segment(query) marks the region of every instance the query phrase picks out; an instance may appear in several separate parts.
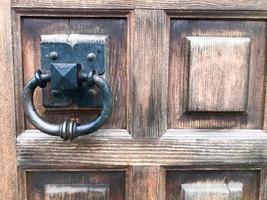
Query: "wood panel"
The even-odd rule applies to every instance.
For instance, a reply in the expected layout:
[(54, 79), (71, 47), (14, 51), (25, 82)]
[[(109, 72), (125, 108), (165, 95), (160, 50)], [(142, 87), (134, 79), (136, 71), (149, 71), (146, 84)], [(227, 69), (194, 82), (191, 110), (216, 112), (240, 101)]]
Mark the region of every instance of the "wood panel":
[(45, 188), (45, 200), (75, 200), (79, 199), (88, 200), (109, 200), (108, 194), (109, 196), (108, 186), (102, 185), (98, 185), (78, 184), (48, 184), (44, 186)]
[(181, 187), (181, 199), (184, 200), (196, 200), (194, 199), (203, 200), (214, 200), (212, 199), (221, 200), (242, 200), (243, 198), (243, 184), (241, 183), (230, 183), (226, 184), (206, 183), (195, 183), (191, 184), (182, 184)]
[(155, 138), (160, 136), (166, 129), (167, 105), (167, 74), (168, 58), (167, 17), (164, 11), (135, 10), (132, 17), (133, 18), (131, 23), (133, 34), (133, 38), (131, 42), (132, 55), (132, 67), (129, 72), (130, 80), (129, 98), (131, 107), (129, 112), (130, 122), (130, 129), (134, 137), (138, 137)]
[(15, 122), (14, 99), (13, 59), (12, 52), (11, 25), (11, 19), (10, 0), (1, 1), (0, 24), (0, 66), (1, 70), (0, 75), (0, 97), (0, 122), (0, 164), (0, 198), (9, 200), (18, 198), (17, 193), (17, 184), (16, 161), (15, 138)]
[(132, 9), (136, 8), (157, 9), (176, 9), (183, 10), (187, 9), (198, 10), (267, 10), (267, 8), (265, 0), (251, 0), (247, 1), (237, 0), (236, 1), (226, 0), (220, 2), (213, 0), (201, 0), (203, 1), (195, 0), (178, 0), (180, 1), (172, 0), (163, 1), (157, 0), (134, 0), (130, 1), (124, 0), (111, 0), (113, 1), (105, 0), (84, 1), (74, 0), (76, 1), (64, 0), (54, 0), (47, 2), (39, 0), (12, 0), (12, 7), (44, 8), (86, 8), (103, 9), (101, 8), (110, 9)]
[[(126, 129), (126, 102), (127, 80), (127, 20), (124, 18), (112, 18), (108, 19), (102, 18), (81, 18), (77, 19), (65, 18), (26, 18), (28, 17), (22, 19), (21, 25), (22, 31), (22, 61), (24, 77), (24, 83), (32, 77), (35, 70), (39, 68), (40, 62), (40, 35), (45, 34), (68, 34), (72, 33), (85, 34), (97, 34), (108, 35), (109, 39), (109, 57), (110, 57), (108, 69), (106, 77), (112, 89), (113, 95), (113, 111), (112, 116), (107, 123), (106, 127)], [(42, 106), (41, 99), (40, 90), (35, 93), (35, 101), (36, 107), (43, 117), (51, 121), (60, 121), (71, 118), (78, 119), (82, 123), (95, 118), (99, 111), (95, 110), (71, 111), (67, 109), (57, 110), (44, 109)], [(21, 102), (20, 95), (18, 95), (18, 100), (19, 104), (17, 106), (21, 107)], [(24, 116), (20, 115), (19, 120), (23, 124)], [(28, 122), (26, 128), (32, 127)]]
[(186, 65), (189, 71), (188, 83), (187, 110), (189, 112), (246, 112), (247, 108), (248, 78), (248, 73), (250, 61), (250, 38), (230, 37), (197, 37), (186, 37), (186, 53), (187, 61)]
[[(213, 20), (181, 19), (171, 19), (170, 52), (169, 82), (168, 109), (168, 128), (262, 128), (263, 124), (262, 117), (263, 117), (264, 81), (265, 51), (266, 25), (264, 21)], [(239, 63), (241, 72), (237, 66), (234, 67), (235, 73), (242, 72), (237, 76), (235, 76), (236, 80), (231, 80), (229, 76), (228, 72), (217, 72), (216, 68), (212, 63), (214, 62), (208, 57), (196, 57), (200, 61), (196, 61), (195, 66), (190, 65), (191, 69), (188, 69), (188, 62), (187, 48), (187, 37), (195, 37), (199, 39), (204, 37), (227, 38), (250, 38), (250, 51), (245, 54), (247, 48), (243, 48), (243, 59), (234, 55), (229, 58), (229, 56), (217, 55), (218, 63), (222, 63), (224, 69), (228, 68), (224, 64), (228, 63), (235, 64)], [(234, 87), (236, 89), (230, 93), (238, 90), (240, 93), (235, 92), (235, 98), (227, 98), (227, 102), (231, 103), (231, 106), (235, 106), (234, 110), (230, 111), (230, 107), (226, 108), (220, 95), (225, 94), (227, 90)], [(249, 62), (249, 67), (248, 74), (241, 66), (241, 62)], [(188, 100), (192, 108), (196, 110), (201, 109), (197, 112), (188, 112)], [(224, 79), (223, 76), (227, 77), (224, 84), (215, 76), (220, 75), (220, 79)], [(242, 113), (234, 112), (239, 110), (243, 110), (247, 107), (246, 111)], [(207, 81), (209, 77), (217, 81), (212, 84), (212, 81)], [(203, 55), (203, 50), (197, 55)], [(247, 92), (247, 106), (246, 105), (246, 90)], [(239, 101), (241, 108), (238, 108), (238, 101)], [(248, 75), (248, 84), (245, 83)], [(201, 69), (201, 73), (195, 70)], [(235, 87), (239, 84), (241, 88)], [(248, 59), (244, 57), (250, 55)], [(200, 78), (205, 75), (205, 79)], [(221, 110), (226, 112), (217, 112)], [(201, 88), (196, 87), (201, 85)], [(210, 84), (206, 86), (203, 84)]]
[(40, 200), (51, 200), (58, 199), (56, 200), (65, 199), (70, 200), (74, 199), (97, 200), (106, 200), (110, 199), (123, 200), (125, 199), (125, 172), (121, 171), (71, 171), (67, 172), (51, 171), (29, 171), (26, 173), (27, 183), (27, 196), (29, 200), (37, 199)]
[(267, 165), (267, 135), (263, 131), (257, 130), (169, 130), (161, 139), (147, 140), (132, 139), (130, 135), (125, 131), (113, 129), (105, 129), (98, 132), (90, 136), (79, 138), (71, 142), (66, 142), (59, 138), (47, 135), (34, 130), (25, 132), (17, 138), (17, 155), (19, 165), (24, 168), (46, 167), (55, 168), (64, 168), (67, 166), (70, 168), (85, 167), (89, 165), (123, 166), (136, 165), (147, 165), (182, 166), (189, 165), (187, 166), (199, 165), (210, 166), (227, 165), (262, 166)]
[(204, 200), (214, 199), (219, 200), (256, 200), (259, 198), (260, 176), (260, 171), (246, 170), (196, 170), (188, 171), (171, 170), (166, 172), (166, 200), (191, 200), (195, 199)]

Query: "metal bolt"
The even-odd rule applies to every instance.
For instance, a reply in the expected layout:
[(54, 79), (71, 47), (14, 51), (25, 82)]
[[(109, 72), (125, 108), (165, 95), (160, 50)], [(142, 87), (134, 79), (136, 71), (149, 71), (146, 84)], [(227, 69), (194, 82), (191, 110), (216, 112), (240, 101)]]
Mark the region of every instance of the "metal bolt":
[(92, 88), (88, 90), (88, 95), (92, 96), (96, 96), (97, 93), (95, 89), (93, 88)]
[(50, 59), (55, 60), (58, 58), (58, 53), (54, 51), (52, 52), (50, 52), (49, 57)]
[(90, 53), (87, 55), (87, 59), (90, 61), (95, 61), (96, 59), (96, 54), (94, 53)]

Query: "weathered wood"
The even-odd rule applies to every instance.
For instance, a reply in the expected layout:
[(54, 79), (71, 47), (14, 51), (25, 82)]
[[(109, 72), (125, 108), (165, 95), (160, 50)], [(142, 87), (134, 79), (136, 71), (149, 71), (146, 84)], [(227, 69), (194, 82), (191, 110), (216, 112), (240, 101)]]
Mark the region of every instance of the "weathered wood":
[(129, 98), (131, 107), (129, 111), (130, 125), (130, 132), (136, 137), (157, 138), (166, 130), (167, 104), (167, 76), (168, 58), (167, 17), (164, 11), (135, 10), (134, 12), (132, 25), (133, 29), (133, 38), (131, 42), (132, 58), (132, 66), (129, 71), (130, 81), (129, 92), (130, 96)]
[(40, 199), (45, 200), (75, 200), (79, 199), (90, 200), (110, 200), (108, 199), (125, 200), (125, 171), (106, 171), (102, 170), (98, 171), (91, 170), (87, 170), (83, 171), (40, 171), (27, 171), (27, 199), (30, 200)]
[(129, 1), (123, 0), (113, 0), (111, 1), (107, 0), (81, 1), (77, 0), (73, 1), (69, 0), (52, 0), (48, 2), (40, 0), (12, 0), (12, 6), (15, 7), (42, 8), (56, 8), (54, 7), (63, 8), (78, 8), (113, 9), (136, 9), (140, 8), (151, 9), (177, 9), (208, 10), (267, 10), (266, 0), (251, 0), (247, 1), (239, 0), (234, 1), (228, 0), (224, 0), (219, 2), (215, 0), (201, 0), (203, 1), (195, 0), (168, 0), (164, 1), (156, 0), (133, 0)]
[[(108, 35), (110, 47), (109, 48), (109, 66), (106, 73), (106, 77), (111, 87), (113, 94), (113, 110), (112, 115), (105, 127), (112, 128), (126, 128), (126, 102), (127, 80), (127, 67), (126, 63), (127, 59), (127, 32), (126, 19), (110, 19), (100, 18), (96, 19), (88, 18), (76, 19), (72, 18), (68, 19), (64, 18), (24, 18), (21, 23), (21, 31), (22, 29), (21, 41), (22, 45), (21, 50), (17, 50), (17, 57), (19, 57), (21, 51), (23, 70), (17, 70), (24, 73), (22, 78), (22, 74), (16, 74), (17, 80), (24, 80), (23, 84), (34, 76), (34, 71), (40, 68), (40, 47), (39, 43), (41, 34), (67, 34), (71, 33), (88, 34), (103, 34)], [(99, 111), (93, 110), (71, 110), (67, 108), (55, 109), (45, 109), (42, 105), (42, 100), (41, 90), (35, 92), (35, 104), (38, 111), (43, 117), (49, 120), (61, 122), (60, 121), (72, 118), (80, 119), (80, 123), (84, 123), (96, 117)], [(17, 119), (18, 119), (17, 124), (20, 129), (17, 131), (22, 131), (24, 120), (23, 112), (18, 112)], [(18, 90), (17, 99), (17, 109), (21, 110), (22, 105), (20, 92)], [(27, 121), (26, 128), (32, 127)], [(18, 64), (16, 68), (22, 68)]]
[[(170, 50), (169, 84), (168, 103), (168, 128), (256, 128), (260, 129), (263, 125), (263, 115), (262, 111), (263, 107), (264, 87), (264, 67), (266, 28), (266, 23), (262, 21), (216, 20), (171, 19)], [(246, 54), (250, 58), (245, 58), (249, 64), (249, 71), (239, 75), (240, 77), (235, 76), (236, 80), (246, 79), (248, 75), (248, 89), (244, 88), (242, 97), (246, 97), (246, 90), (248, 90), (248, 96), (246, 112), (217, 112), (218, 108), (223, 106), (223, 99), (220, 100), (221, 93), (226, 93), (222, 90), (227, 90), (231, 88), (232, 84), (238, 86), (234, 83), (229, 81), (223, 84), (219, 84), (219, 79), (223, 79), (223, 73), (217, 78), (216, 82), (207, 84), (206, 78), (214, 77), (220, 73), (211, 70), (217, 69), (213, 65), (207, 68), (213, 61), (207, 57), (202, 57), (203, 61), (196, 63), (194, 68), (203, 67), (199, 73), (189, 72), (187, 61), (186, 41), (186, 37), (193, 37), (204, 38), (202, 37), (236, 38), (241, 37), (250, 38), (250, 54)], [(191, 106), (197, 105), (206, 106), (199, 112), (189, 112), (187, 108), (188, 96), (191, 98)], [(235, 63), (240, 62), (240, 57), (233, 55), (234, 59), (221, 55), (220, 59), (217, 59), (220, 65), (225, 58), (224, 63), (231, 62)], [(193, 98), (190, 93), (192, 85), (200, 86), (200, 89), (205, 89), (206, 92), (192, 91), (199, 94), (195, 95), (199, 98)], [(213, 99), (220, 99), (217, 107), (217, 111), (215, 108), (211, 109), (213, 102), (209, 102), (211, 95)], [(227, 97), (227, 102), (234, 102), (231, 104), (237, 106), (237, 102)], [(209, 95), (208, 90), (217, 91), (217, 94)], [(205, 78), (205, 80), (198, 80), (198, 76)], [(239, 86), (235, 90), (243, 91)], [(235, 100), (239, 98), (236, 92)], [(236, 66), (234, 70), (240, 71)], [(206, 112), (203, 110), (212, 111), (216, 112)], [(188, 77), (193, 74), (196, 77)], [(225, 72), (225, 76), (230, 76)], [(198, 88), (193, 88), (193, 90), (198, 90)], [(197, 102), (202, 98), (201, 102)], [(192, 103), (192, 100), (197, 101)], [(206, 66), (205, 70), (203, 66)], [(207, 75), (204, 75), (206, 71)]]
[(243, 184), (241, 183), (235, 183), (221, 184), (223, 183), (218, 184), (214, 183), (200, 183), (182, 184), (181, 187), (181, 200), (196, 200), (194, 199), (203, 200), (215, 200), (213, 199), (220, 200), (243, 200)]
[[(137, 200), (144, 199), (148, 200), (163, 199), (161, 198), (160, 197), (161, 178), (161, 170), (159, 166), (133, 166), (131, 169), (129, 180), (130, 184), (129, 193), (129, 200)], [(137, 191), (139, 192), (134, 192)]]
[[(181, 200), (179, 193), (181, 184), (201, 182), (224, 185), (229, 184), (228, 180), (243, 183), (244, 200), (266, 199), (266, 169), (260, 173), (260, 169), (267, 166), (267, 134), (260, 130), (222, 130), (218, 129), (200, 130), (190, 129), (178, 130), (166, 128), (212, 128), (254, 128), (261, 129), (263, 124), (264, 68), (266, 57), (266, 22), (261, 19), (267, 19), (267, 7), (265, 0), (234, 1), (224, 0), (220, 2), (212, 0), (194, 1), (182, 0), (177, 1), (141, 0), (128, 1), (122, 0), (101, 1), (57, 0), (47, 1), (33, 0), (13, 0), (14, 40), (16, 95), (20, 95), (22, 89), (23, 81), (30, 77), (39, 63), (38, 36), (42, 33), (77, 33), (88, 34), (92, 33), (107, 34), (111, 36), (111, 66), (108, 77), (115, 95), (115, 109), (112, 118), (107, 125), (105, 130), (101, 130), (91, 135), (69, 142), (41, 133), (36, 130), (26, 130), (17, 137), (17, 155), (19, 170), (20, 199), (73, 198), (72, 194), (67, 195), (57, 192), (55, 196), (50, 186), (60, 186), (78, 184), (83, 185), (78, 190), (88, 184), (109, 184), (110, 197), (117, 200), (124, 199), (134, 200), (153, 199)], [(167, 94), (177, 95), (176, 87), (183, 88), (180, 67), (175, 65), (183, 59), (172, 59), (183, 44), (178, 40), (187, 36), (220, 38), (225, 37), (250, 38), (252, 61), (249, 68), (248, 116), (245, 112), (245, 101), (236, 100), (230, 106), (218, 101), (214, 103), (213, 114), (207, 117), (205, 112), (194, 116), (193, 122), (176, 124), (177, 111), (181, 108), (173, 106), (187, 95), (174, 97)], [(17, 128), (18, 134), (25, 130), (23, 113), (21, 109), (20, 99), (16, 98)], [(199, 28), (186, 32), (188, 27), (178, 27), (175, 31), (186, 30), (184, 34), (173, 34), (173, 22), (184, 22), (181, 18)], [(73, 117), (90, 116), (90, 110), (69, 114)], [(53, 113), (46, 117), (60, 120), (69, 117), (65, 111), (55, 118)], [(236, 92), (234, 98), (246, 97), (245, 88)], [(247, 71), (235, 69), (235, 76), (244, 77)], [(222, 87), (225, 90), (234, 87), (232, 83)], [(225, 115), (215, 116), (218, 111), (223, 111)], [(11, 107), (15, 104), (6, 102), (2, 104)], [(241, 111), (243, 115), (235, 115), (233, 111)], [(227, 61), (223, 60), (219, 64), (221, 68)], [(197, 19), (217, 18), (217, 20), (201, 20)], [(220, 199), (220, 192), (217, 192), (216, 200)], [(78, 193), (84, 197), (89, 193)], [(47, 187), (47, 197), (43, 196)], [(171, 58), (169, 67), (169, 53)], [(222, 97), (228, 99), (230, 95)], [(28, 123), (26, 129), (31, 127)], [(199, 170), (205, 168), (210, 170)], [(167, 117), (169, 122), (167, 127)]]
[(190, 37), (186, 37), (186, 55), (187, 59), (186, 63), (189, 73), (188, 82), (187, 111), (192, 112), (246, 112), (247, 108), (249, 68), (250, 62), (250, 38), (232, 37), (202, 37), (196, 36)]
[(29, 130), (17, 137), (17, 150), (18, 162), (21, 167), (26, 168), (44, 167), (47, 166), (51, 168), (67, 168), (85, 167), (89, 165), (123, 166), (134, 165), (142, 165), (187, 166), (202, 165), (208, 166), (229, 165), (240, 165), (247, 166), (254, 165), (263, 166), (267, 164), (267, 135), (260, 130), (185, 130), (168, 130), (161, 139), (147, 140), (133, 139), (125, 130), (107, 129), (98, 132), (92, 135), (80, 138), (72, 142), (66, 142), (59, 138), (46, 135), (35, 130)]
[(45, 199), (48, 200), (75, 200), (79, 199), (90, 200), (109, 200), (108, 194), (109, 194), (108, 186), (106, 185), (98, 185), (78, 184), (49, 184), (45, 185)]
[(0, 199), (10, 200), (14, 200), (18, 198), (17, 193), (16, 153), (15, 148), (15, 131), (14, 90), (13, 67), (12, 49), (11, 26), (11, 19), (10, 0), (1, 1), (0, 24), (0, 66), (1, 70), (0, 75), (0, 117), (0, 179)]
[(263, 168), (261, 172), (261, 184), (260, 191), (260, 195), (259, 199), (262, 200), (266, 200), (267, 198), (267, 168)]
[(189, 169), (182, 170), (176, 169), (178, 170), (167, 170), (166, 175), (166, 200), (191, 200), (195, 199), (202, 200), (258, 200), (260, 191), (260, 170), (247, 170), (249, 169), (241, 170), (238, 169), (234, 170), (226, 169), (228, 170), (187, 170)]

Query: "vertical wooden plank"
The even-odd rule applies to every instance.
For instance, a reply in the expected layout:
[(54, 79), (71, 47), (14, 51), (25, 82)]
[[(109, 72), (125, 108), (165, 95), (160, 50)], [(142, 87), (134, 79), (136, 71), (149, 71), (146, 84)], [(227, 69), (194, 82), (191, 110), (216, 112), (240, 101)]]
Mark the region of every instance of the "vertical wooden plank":
[(13, 199), (17, 199), (17, 190), (16, 167), (15, 138), (15, 131), (14, 108), (14, 95), (13, 72), (12, 52), (11, 25), (11, 18), (10, 1), (6, 0), (7, 1), (1, 1), (0, 24), (0, 68), (1, 66), (0, 79), (0, 119), (1, 123), (0, 124), (0, 165), (0, 199), (10, 200)]
[(265, 169), (262, 169), (261, 175), (261, 179), (260, 194), (260, 200), (266, 200), (267, 198), (267, 168), (263, 168)]
[(163, 169), (162, 170), (160, 166), (133, 166), (131, 169), (129, 181), (129, 198), (126, 199), (133, 200), (139, 200), (143, 199), (148, 200), (158, 200), (156, 199), (164, 200), (165, 196), (163, 190), (165, 191), (165, 185)]
[(131, 118), (130, 130), (134, 137), (156, 138), (160, 136), (166, 129), (167, 103), (167, 98), (168, 56), (168, 19), (166, 13), (161, 10), (136, 10), (133, 12), (132, 23), (133, 38), (131, 42), (132, 54), (132, 66), (129, 71), (130, 81), (129, 93), (130, 97), (130, 105), (132, 106), (129, 113), (129, 117)]

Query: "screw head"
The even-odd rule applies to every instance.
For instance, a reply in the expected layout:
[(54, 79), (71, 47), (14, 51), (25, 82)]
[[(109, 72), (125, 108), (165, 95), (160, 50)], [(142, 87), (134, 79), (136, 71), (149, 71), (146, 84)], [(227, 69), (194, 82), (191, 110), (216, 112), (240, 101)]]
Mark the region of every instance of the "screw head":
[(90, 61), (95, 61), (96, 59), (96, 54), (94, 53), (90, 53), (87, 55), (87, 59)]
[(52, 52), (50, 52), (49, 57), (50, 59), (55, 60), (58, 58), (58, 53), (54, 51)]

